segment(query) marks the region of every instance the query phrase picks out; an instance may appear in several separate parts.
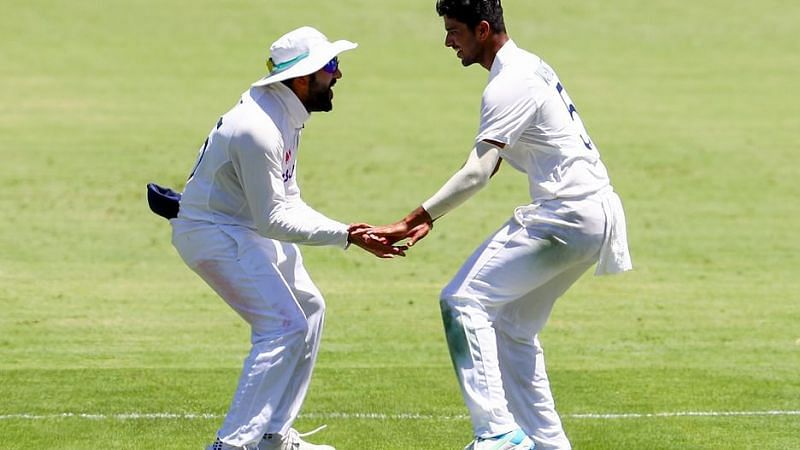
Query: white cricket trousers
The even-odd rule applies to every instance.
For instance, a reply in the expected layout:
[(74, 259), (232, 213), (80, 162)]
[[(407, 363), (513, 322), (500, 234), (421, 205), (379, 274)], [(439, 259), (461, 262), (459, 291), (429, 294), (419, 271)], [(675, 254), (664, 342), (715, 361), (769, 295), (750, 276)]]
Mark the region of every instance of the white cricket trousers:
[(545, 368), (544, 357), (538, 336), (547, 321), (555, 302), (597, 259), (607, 231), (607, 222), (601, 198), (564, 201), (554, 200), (517, 208), (515, 215), (471, 255), (454, 278), (441, 292), (441, 307), (447, 342), (465, 402), (468, 407), (476, 436), (487, 437), (509, 432), (519, 426), (534, 439), (537, 449), (567, 450), (571, 447), (556, 411)]
[(184, 261), (194, 271), (251, 326), (251, 350), (244, 362), (237, 389), (229, 410), (217, 435), (225, 443), (236, 447), (253, 446), (260, 441), (265, 433), (286, 434), (296, 418), (305, 398), (318, 351), (325, 310), (324, 300), (303, 266), (302, 258), (296, 245), (267, 239), (244, 227), (197, 222), (178, 218), (171, 220), (173, 228), (173, 244)]

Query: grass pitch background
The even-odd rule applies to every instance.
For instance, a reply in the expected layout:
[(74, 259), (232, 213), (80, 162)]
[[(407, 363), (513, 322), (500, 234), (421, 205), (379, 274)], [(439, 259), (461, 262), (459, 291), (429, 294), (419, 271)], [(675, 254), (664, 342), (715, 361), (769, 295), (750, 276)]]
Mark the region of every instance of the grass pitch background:
[[(151, 179), (180, 188), (209, 129), (262, 69), (267, 46), (284, 31), (309, 23), (332, 37), (358, 41), (360, 49), (344, 54), (333, 114), (315, 114), (305, 129), (299, 175), (307, 202), (342, 221), (393, 221), (425, 199), (459, 166), (471, 144), (486, 72), (476, 66), (465, 70), (443, 42), (444, 33), (432, 2), (314, 1), (79, 1), (35, 0), (4, 5), (0, 21), (0, 375), (0, 447), (6, 449), (177, 449), (200, 448), (211, 439), (220, 419), (117, 419), (53, 418), (59, 414), (224, 414), (248, 347), (248, 329), (179, 259), (170, 245), (168, 225), (147, 211), (143, 185)], [(800, 142), (798, 3), (782, 0), (755, 2), (582, 1), (555, 3), (508, 0), (504, 4), (509, 32), (519, 45), (544, 57), (560, 74), (601, 152), (626, 206), (635, 271), (615, 278), (584, 277), (558, 304), (542, 337), (557, 404), (575, 449), (800, 449), (800, 416), (645, 417), (636, 419), (587, 419), (580, 414), (704, 411), (800, 411), (800, 262), (797, 152)], [(527, 198), (524, 177), (506, 166), (477, 198), (440, 221), (432, 234), (404, 260), (380, 261), (354, 251), (304, 248), (308, 268), (328, 300), (329, 314), (316, 374), (298, 428), (304, 430), (326, 422), (330, 427), (316, 439), (346, 449), (434, 450), (460, 448), (471, 435), (440, 329), (437, 293), (473, 248)]]

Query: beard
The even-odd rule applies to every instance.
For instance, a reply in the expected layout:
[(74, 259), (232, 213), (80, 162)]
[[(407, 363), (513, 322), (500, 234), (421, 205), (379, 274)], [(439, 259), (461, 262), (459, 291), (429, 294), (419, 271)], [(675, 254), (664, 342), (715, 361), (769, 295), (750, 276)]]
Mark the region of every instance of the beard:
[(335, 77), (331, 82), (327, 84), (318, 80), (315, 72), (310, 78), (308, 97), (305, 104), (306, 108), (309, 112), (313, 112), (318, 111), (327, 112), (332, 110), (332, 100), (333, 94), (331, 89), (336, 83)]
[(462, 48), (458, 51), (462, 54), (459, 58), (463, 66), (467, 67), (477, 62), (479, 57), (477, 52), (468, 53), (465, 49)]

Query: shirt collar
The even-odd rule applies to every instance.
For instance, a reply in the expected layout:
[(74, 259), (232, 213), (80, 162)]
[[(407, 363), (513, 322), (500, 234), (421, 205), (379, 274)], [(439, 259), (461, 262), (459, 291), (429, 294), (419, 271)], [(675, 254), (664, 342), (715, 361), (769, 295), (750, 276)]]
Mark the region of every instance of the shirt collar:
[(309, 118), (310, 114), (302, 103), (291, 89), (282, 83), (277, 82), (270, 85), (270, 88), (285, 110), (288, 114), (289, 120), (294, 128), (302, 128), (304, 124)]
[(508, 65), (512, 61), (514, 53), (518, 48), (513, 40), (508, 39), (496, 54), (490, 70), (489, 80), (490, 80), (499, 74), (504, 66)]

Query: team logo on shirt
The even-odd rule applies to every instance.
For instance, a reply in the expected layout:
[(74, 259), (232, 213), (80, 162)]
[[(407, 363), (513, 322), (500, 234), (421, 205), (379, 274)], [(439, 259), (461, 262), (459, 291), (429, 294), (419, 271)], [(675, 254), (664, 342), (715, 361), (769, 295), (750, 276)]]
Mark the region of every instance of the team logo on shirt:
[[(285, 184), (287, 182), (293, 177), (295, 168), (295, 164), (292, 164), (291, 167), (287, 167), (282, 174), (282, 178)], [(288, 149), (285, 153), (284, 158), (284, 164), (288, 165), (292, 158), (292, 150)]]

